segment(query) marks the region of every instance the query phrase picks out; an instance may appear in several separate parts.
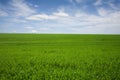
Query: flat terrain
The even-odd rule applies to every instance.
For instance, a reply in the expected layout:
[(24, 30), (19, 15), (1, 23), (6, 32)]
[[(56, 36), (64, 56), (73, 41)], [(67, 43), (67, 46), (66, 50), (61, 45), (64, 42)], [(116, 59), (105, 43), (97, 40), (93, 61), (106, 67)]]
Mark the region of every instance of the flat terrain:
[(120, 35), (89, 35), (69, 34), (0, 34), (0, 80), (120, 80)]

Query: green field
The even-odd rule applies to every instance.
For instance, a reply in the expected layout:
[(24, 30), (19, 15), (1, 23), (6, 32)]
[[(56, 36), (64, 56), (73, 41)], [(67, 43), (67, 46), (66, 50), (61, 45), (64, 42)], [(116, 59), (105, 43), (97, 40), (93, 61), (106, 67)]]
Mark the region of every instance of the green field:
[(120, 35), (89, 35), (69, 34), (0, 34), (0, 80), (120, 80)]

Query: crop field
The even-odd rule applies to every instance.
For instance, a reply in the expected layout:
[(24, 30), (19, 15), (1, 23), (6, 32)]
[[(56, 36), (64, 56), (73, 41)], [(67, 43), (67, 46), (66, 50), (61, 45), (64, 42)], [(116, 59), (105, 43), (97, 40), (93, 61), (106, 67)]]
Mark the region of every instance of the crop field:
[(120, 35), (92, 35), (72, 34), (0, 34), (0, 80), (120, 80)]

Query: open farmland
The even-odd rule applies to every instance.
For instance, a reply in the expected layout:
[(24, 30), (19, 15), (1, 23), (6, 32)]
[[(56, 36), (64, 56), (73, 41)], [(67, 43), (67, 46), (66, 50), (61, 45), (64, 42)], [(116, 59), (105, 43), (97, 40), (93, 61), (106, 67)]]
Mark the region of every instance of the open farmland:
[(0, 34), (0, 80), (120, 80), (120, 35), (90, 35), (70, 34)]

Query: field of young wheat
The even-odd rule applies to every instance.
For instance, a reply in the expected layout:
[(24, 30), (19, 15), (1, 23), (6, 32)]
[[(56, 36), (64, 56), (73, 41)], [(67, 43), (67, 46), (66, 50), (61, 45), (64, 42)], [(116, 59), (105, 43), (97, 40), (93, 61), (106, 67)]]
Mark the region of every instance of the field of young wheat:
[(70, 34), (0, 34), (0, 80), (120, 80), (120, 35), (90, 35)]

